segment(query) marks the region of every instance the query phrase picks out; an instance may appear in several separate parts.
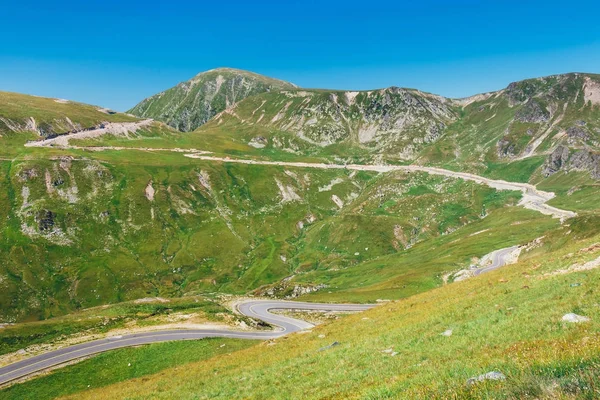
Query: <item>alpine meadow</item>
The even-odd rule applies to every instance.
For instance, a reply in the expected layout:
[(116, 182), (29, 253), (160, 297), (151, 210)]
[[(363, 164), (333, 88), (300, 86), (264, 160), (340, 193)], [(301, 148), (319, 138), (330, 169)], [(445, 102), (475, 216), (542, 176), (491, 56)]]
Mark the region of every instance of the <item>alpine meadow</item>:
[[(577, 71), (503, 83), (504, 88), (457, 98), (396, 86), (366, 89), (369, 63), (355, 63), (360, 90), (319, 89), (316, 69), (307, 69), (302, 84), (230, 67), (210, 69), (163, 91), (117, 110), (66, 99), (0, 90), (0, 399), (600, 399), (600, 75)], [(304, 36), (290, 36), (288, 29), (300, 26), (296, 8), (276, 13), (289, 19), (289, 28), (259, 4), (256, 10), (238, 4), (246, 19), (231, 16), (226, 29), (196, 42), (197, 57), (238, 57), (242, 66), (254, 63), (245, 44), (259, 33), (238, 34), (254, 20), (268, 35), (257, 41), (276, 54), (286, 37), (286, 46), (316, 46), (306, 65), (334, 57), (318, 45), (341, 27), (334, 18), (318, 40), (309, 32), (316, 20), (307, 17)], [(138, 9), (123, 32), (123, 43), (107, 32), (118, 26), (107, 18), (97, 27), (122, 60), (119, 69), (131, 68), (130, 93), (143, 92), (134, 80), (152, 75), (137, 57), (155, 41), (153, 55), (178, 68), (190, 56), (175, 42), (191, 32), (187, 24), (198, 11), (196, 4), (176, 27), (168, 4), (161, 39), (147, 28), (148, 39), (131, 32), (150, 11)], [(445, 33), (454, 40), (460, 21), (438, 28), (420, 26), (423, 43)], [(390, 64), (405, 50), (418, 66), (425, 56), (407, 45), (385, 50)], [(80, 40), (104, 58), (107, 45), (94, 33), (82, 33)], [(95, 12), (73, 4), (72, 18), (117, 15), (105, 6)], [(48, 46), (47, 63), (64, 63), (62, 50)], [(365, 6), (367, 26), (360, 33), (376, 41), (378, 37)], [(208, 4), (200, 32), (215, 28)], [(93, 92), (104, 75), (98, 70), (98, 83), (64, 88)], [(221, 43), (230, 43), (235, 32), (241, 46), (218, 50)], [(293, 63), (295, 58), (273, 57), (268, 63)], [(120, 97), (118, 82), (102, 91)], [(18, 73), (9, 89), (28, 82)], [(357, 41), (357, 58), (362, 41), (357, 32), (346, 39)], [(353, 21), (347, 8), (339, 20)], [(84, 72), (86, 52), (77, 56)], [(318, 71), (337, 71), (334, 62)], [(437, 78), (433, 74), (425, 79), (434, 87)], [(432, 25), (442, 17), (433, 10)], [(466, 43), (454, 42), (456, 54)]]

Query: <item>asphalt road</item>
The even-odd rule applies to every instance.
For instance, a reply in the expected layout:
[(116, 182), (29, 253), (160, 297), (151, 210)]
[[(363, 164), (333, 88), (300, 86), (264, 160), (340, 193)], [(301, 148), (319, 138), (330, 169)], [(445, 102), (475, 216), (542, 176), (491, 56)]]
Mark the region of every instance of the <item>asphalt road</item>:
[(167, 330), (139, 333), (105, 338), (76, 345), (49, 352), (11, 364), (0, 369), (0, 385), (55, 366), (99, 353), (120, 348), (167, 341), (200, 339), (210, 337), (215, 337), (266, 340), (276, 338), (290, 333), (312, 328), (313, 325), (305, 321), (281, 315), (273, 314), (269, 310), (282, 309), (313, 310), (326, 311), (362, 311), (374, 307), (374, 305), (336, 304), (259, 300), (241, 302), (237, 307), (240, 313), (249, 317), (261, 320), (277, 327), (274, 331), (234, 331), (214, 329)]
[(498, 250), (492, 253), (492, 264), (483, 268), (479, 268), (473, 271), (473, 275), (476, 276), (494, 270), (503, 266), (507, 264), (507, 259), (510, 255), (513, 252), (519, 248), (519, 246), (514, 246), (504, 249)]

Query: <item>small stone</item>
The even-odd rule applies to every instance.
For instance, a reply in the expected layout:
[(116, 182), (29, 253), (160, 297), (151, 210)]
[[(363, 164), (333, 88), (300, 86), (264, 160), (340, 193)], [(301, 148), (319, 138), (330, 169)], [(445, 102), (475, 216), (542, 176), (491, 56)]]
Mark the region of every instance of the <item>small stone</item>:
[(467, 381), (467, 385), (471, 385), (488, 380), (505, 380), (506, 376), (500, 372), (494, 371), (492, 371), (485, 374), (480, 375), (476, 377), (469, 378)]
[(339, 345), (340, 343), (336, 341), (331, 344), (323, 347), (318, 350), (319, 352), (330, 349), (331, 348)]
[(326, 337), (326, 335), (325, 334), (322, 334), (318, 335), (318, 338), (322, 338), (321, 339)]
[(452, 329), (449, 329), (441, 333), (441, 335), (447, 337), (451, 336), (453, 332)]
[(381, 352), (386, 354), (390, 354), (394, 352), (393, 349), (394, 348), (391, 348), (383, 350)]
[(128, 367), (132, 366), (131, 365), (131, 363), (128, 363)]
[(567, 313), (569, 314), (565, 314), (562, 318), (562, 321), (572, 323), (578, 323), (591, 321), (589, 317), (581, 316), (574, 313)]

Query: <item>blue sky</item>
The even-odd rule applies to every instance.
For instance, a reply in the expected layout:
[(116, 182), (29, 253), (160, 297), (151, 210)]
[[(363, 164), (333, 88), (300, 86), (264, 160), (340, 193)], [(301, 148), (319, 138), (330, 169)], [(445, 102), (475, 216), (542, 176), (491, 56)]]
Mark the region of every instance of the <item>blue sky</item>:
[(201, 71), (221, 66), (240, 68), (291, 81), (301, 86), (340, 89), (369, 89), (394, 85), (416, 88), (452, 97), (460, 97), (505, 87), (509, 82), (530, 77), (575, 71), (600, 73), (600, 1), (432, 1), (311, 1), (175, 1), (58, 0), (53, 2), (20, 0), (4, 4), (0, 12), (0, 89), (75, 100), (125, 110), (144, 98), (189, 78)]

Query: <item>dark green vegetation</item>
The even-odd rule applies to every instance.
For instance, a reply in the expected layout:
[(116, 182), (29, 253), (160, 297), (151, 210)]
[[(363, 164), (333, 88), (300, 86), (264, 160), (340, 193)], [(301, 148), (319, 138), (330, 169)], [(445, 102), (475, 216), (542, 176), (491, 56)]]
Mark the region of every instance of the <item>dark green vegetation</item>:
[(1, 398), (8, 398), (34, 400), (52, 399), (94, 388), (100, 388), (116, 383), (153, 374), (166, 369), (176, 367), (185, 368), (189, 363), (205, 361), (214, 357), (227, 356), (237, 351), (254, 345), (255, 341), (245, 340), (223, 339), (205, 339), (200, 341), (188, 341), (154, 344), (138, 348), (121, 349), (98, 355), (93, 358), (57, 371), (48, 376), (44, 376), (29, 382), (11, 387), (0, 394)]
[[(329, 353), (315, 353), (324, 344), (315, 333), (281, 340), (274, 346), (259, 346), (177, 371), (109, 389), (100, 396), (184, 398), (209, 397), (357, 397), (372, 398), (525, 397), (580, 397), (585, 384), (599, 386), (594, 374), (598, 364), (596, 270), (548, 277), (546, 273), (597, 257), (595, 250), (581, 251), (600, 240), (598, 226), (600, 163), (600, 80), (597, 75), (573, 74), (516, 82), (504, 90), (457, 101), (410, 89), (392, 88), (361, 92), (308, 90), (240, 71), (219, 69), (204, 74), (141, 103), (133, 111), (138, 115), (160, 119), (181, 131), (156, 122), (136, 132), (73, 140), (69, 144), (85, 148), (24, 147), (25, 142), (49, 134), (66, 132), (66, 118), (75, 129), (92, 127), (106, 121), (133, 121), (133, 116), (100, 113), (95, 107), (11, 94), (0, 96), (0, 139), (5, 149), (0, 157), (0, 321), (17, 323), (0, 331), (1, 352), (7, 353), (32, 344), (53, 343), (121, 328), (161, 324), (179, 313), (193, 313), (201, 320), (222, 322), (232, 317), (214, 301), (218, 294), (253, 294), (318, 301), (361, 302), (403, 299), (370, 312), (367, 320), (352, 316), (318, 329), (343, 344)], [(184, 157), (195, 149), (233, 158), (328, 163), (412, 163), (474, 173), (494, 179), (534, 184), (557, 195), (549, 204), (579, 213), (579, 217), (563, 222), (519, 206), (520, 192), (499, 191), (472, 182), (421, 173), (390, 173), (219, 162)], [(211, 350), (192, 358), (187, 342), (105, 354), (68, 369), (77, 383), (69, 392), (49, 390), (48, 397), (85, 390), (90, 380), (106, 385), (207, 357)], [(463, 283), (444, 284), (444, 278), (497, 249), (528, 244), (519, 264)], [(123, 356), (157, 358), (160, 346), (174, 353), (172, 357), (135, 371), (122, 367)], [(59, 374), (4, 392), (12, 398), (59, 384)], [(465, 379), (498, 368), (508, 376), (508, 381), (465, 387)], [(560, 323), (560, 316), (571, 311), (591, 316), (591, 324), (572, 326)], [(170, 302), (134, 303), (135, 298), (164, 297)], [(457, 329), (451, 339), (438, 335), (447, 328)], [(380, 351), (392, 347), (399, 353), (394, 358)], [(159, 395), (154, 384), (167, 387)]]

